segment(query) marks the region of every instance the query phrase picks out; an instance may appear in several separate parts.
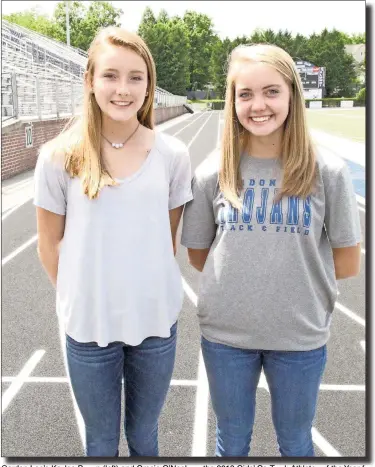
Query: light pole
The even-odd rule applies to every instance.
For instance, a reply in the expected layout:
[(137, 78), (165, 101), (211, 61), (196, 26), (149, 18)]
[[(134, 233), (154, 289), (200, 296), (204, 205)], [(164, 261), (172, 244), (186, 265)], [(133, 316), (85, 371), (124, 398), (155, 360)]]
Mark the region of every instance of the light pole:
[(69, 2), (67, 1), (65, 1), (66, 13), (66, 31), (67, 41), (67, 45), (70, 46), (70, 32), (69, 15)]

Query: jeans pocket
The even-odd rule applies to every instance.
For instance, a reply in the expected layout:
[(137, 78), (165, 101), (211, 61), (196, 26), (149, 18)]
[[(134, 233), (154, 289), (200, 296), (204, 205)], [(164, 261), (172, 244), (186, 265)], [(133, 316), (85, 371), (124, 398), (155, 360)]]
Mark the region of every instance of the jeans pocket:
[(75, 340), (70, 336), (67, 333), (66, 336), (66, 344), (75, 347), (79, 347), (83, 348), (90, 347), (98, 347), (98, 345), (97, 343), (93, 341), (89, 342), (79, 342)]

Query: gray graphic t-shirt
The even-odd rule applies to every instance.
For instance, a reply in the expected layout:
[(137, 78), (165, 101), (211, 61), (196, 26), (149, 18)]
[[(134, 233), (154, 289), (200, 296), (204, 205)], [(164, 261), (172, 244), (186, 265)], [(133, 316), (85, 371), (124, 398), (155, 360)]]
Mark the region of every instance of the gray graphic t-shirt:
[(332, 248), (353, 246), (361, 241), (359, 215), (351, 179), (345, 162), (337, 157), (328, 158), (318, 153), (317, 160), (318, 172), (315, 193), (305, 199), (294, 197), (284, 197), (278, 202), (274, 199), (282, 180), (282, 170), (278, 159), (257, 159), (246, 155), (242, 155), (240, 168), (244, 184), (242, 192), (243, 213), (233, 208), (223, 197), (218, 185), (218, 168), (219, 158), (217, 154), (202, 163), (197, 169), (192, 184), (194, 199), (187, 204), (184, 213), (181, 243), (186, 247), (198, 249), (211, 248), (201, 276), (198, 304), (198, 315), (203, 336), (211, 341), (241, 348), (272, 350), (310, 350), (324, 345), (328, 340), (331, 317), (337, 294)]

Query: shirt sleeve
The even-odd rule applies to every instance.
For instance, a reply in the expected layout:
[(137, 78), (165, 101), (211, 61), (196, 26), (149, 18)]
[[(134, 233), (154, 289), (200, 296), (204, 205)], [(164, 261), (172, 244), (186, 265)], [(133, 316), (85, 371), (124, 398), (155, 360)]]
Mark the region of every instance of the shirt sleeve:
[(217, 226), (215, 221), (215, 217), (213, 207), (213, 193), (207, 195), (207, 186), (196, 174), (192, 181), (193, 200), (186, 204), (184, 211), (181, 244), (188, 248), (201, 249), (210, 248), (215, 238)]
[(361, 242), (361, 232), (359, 214), (357, 202), (352, 181), (347, 165), (344, 161), (342, 165), (335, 173), (329, 174), (329, 179), (326, 196), (325, 224), (328, 237), (333, 248), (347, 247), (354, 246)]
[(174, 159), (172, 172), (169, 187), (169, 210), (176, 208), (183, 205), (192, 199), (193, 197), (191, 189), (191, 163), (188, 149), (184, 144), (177, 152)]
[(52, 159), (50, 154), (44, 150), (42, 150), (38, 157), (34, 175), (34, 205), (60, 215), (65, 215), (67, 202), (66, 197), (67, 182), (62, 165), (56, 160), (50, 160)]

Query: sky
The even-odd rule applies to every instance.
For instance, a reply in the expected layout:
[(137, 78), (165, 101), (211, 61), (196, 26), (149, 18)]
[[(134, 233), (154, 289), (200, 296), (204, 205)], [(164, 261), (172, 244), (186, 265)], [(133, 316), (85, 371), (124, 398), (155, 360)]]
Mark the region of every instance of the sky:
[[(288, 30), (294, 35), (298, 33), (308, 36), (315, 32), (318, 33), (325, 28), (330, 29), (334, 28), (349, 34), (365, 32), (365, 16), (366, 4), (364, 0), (346, 1), (312, 1), (304, 0), (300, 1), (111, 1), (112, 5), (123, 10), (121, 24), (124, 28), (136, 32), (146, 5), (150, 6), (156, 16), (162, 8), (166, 10), (170, 16), (182, 16), (186, 10), (193, 10), (207, 15), (212, 18), (215, 32), (223, 39), (228, 36), (231, 40), (241, 35), (249, 36), (256, 28), (278, 30)], [(2, 15), (17, 12), (37, 6), (50, 17), (58, 1), (12, 1), (2, 1)]]

